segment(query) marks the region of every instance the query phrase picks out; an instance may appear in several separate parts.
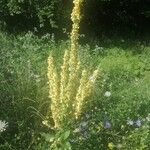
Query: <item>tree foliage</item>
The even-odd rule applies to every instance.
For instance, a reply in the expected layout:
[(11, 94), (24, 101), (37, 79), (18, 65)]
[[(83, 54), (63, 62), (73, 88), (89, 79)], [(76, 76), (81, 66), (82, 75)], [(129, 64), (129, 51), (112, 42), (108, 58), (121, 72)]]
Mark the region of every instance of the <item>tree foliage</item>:
[(142, 32), (144, 29), (149, 28), (150, 24), (150, 1), (148, 0), (86, 0), (84, 9), (83, 26), (85, 30), (85, 24), (91, 30), (96, 32), (94, 33), (100, 33), (105, 30), (107, 31), (110, 29), (118, 28), (122, 29), (122, 27), (125, 28), (137, 30)]
[[(71, 24), (70, 15), (72, 7), (72, 0), (0, 0), (0, 26), (5, 24), (10, 27), (14, 29), (26, 29), (26, 30), (35, 28), (35, 27), (39, 30), (43, 29), (47, 31), (51, 29), (57, 28), (57, 31), (61, 31), (59, 30), (63, 28), (71, 29)], [(84, 3), (83, 12), (81, 29), (85, 32), (90, 31), (97, 33), (101, 33), (103, 31), (108, 31), (109, 29), (120, 28), (120, 29), (124, 28), (128, 28), (143, 32), (143, 30), (148, 29), (150, 25), (150, 0), (86, 0)]]
[(6, 24), (10, 25), (10, 26), (22, 28), (22, 27), (31, 28), (35, 27), (40, 28), (45, 27), (54, 28), (58, 27), (56, 23), (59, 15), (59, 6), (61, 2), (61, 0), (9, 0), (11, 1), (5, 0), (0, 0), (0, 15), (1, 21), (6, 22)]

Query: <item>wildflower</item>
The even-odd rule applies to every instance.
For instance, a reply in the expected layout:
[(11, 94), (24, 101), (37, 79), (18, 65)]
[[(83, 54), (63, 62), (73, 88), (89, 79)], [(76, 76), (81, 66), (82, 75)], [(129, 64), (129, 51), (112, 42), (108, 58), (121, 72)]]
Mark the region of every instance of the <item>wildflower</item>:
[(40, 79), (36, 79), (36, 81), (38, 84), (41, 80)]
[(142, 125), (141, 120), (140, 121), (139, 119), (135, 121), (135, 125), (138, 127), (140, 127)]
[(133, 125), (135, 123), (131, 120), (127, 120), (127, 125)]
[(86, 122), (82, 122), (81, 121), (80, 126), (85, 127), (86, 127), (88, 123)]
[(83, 136), (86, 140), (88, 138), (88, 134), (89, 133), (85, 132), (84, 131)]
[(106, 79), (103, 79), (103, 82), (106, 82)]
[(126, 41), (123, 39), (120, 41), (123, 43)]
[(45, 121), (42, 121), (43, 126), (44, 125), (48, 125), (48, 121), (47, 120), (43, 120)]
[(148, 114), (148, 117), (147, 115), (146, 119), (149, 123), (150, 119), (150, 114)]
[(111, 125), (109, 121), (105, 121), (104, 124), (104, 128), (107, 129), (111, 128)]
[(32, 76), (36, 79), (40, 78), (41, 77), (37, 74), (32, 74)]
[(72, 132), (77, 133), (79, 133), (81, 130), (81, 128), (77, 128)]
[(108, 148), (111, 150), (114, 148), (114, 144), (111, 142), (109, 143), (108, 144)]
[(74, 143), (77, 141), (73, 139), (70, 139), (69, 142), (73, 144)]
[(90, 76), (89, 79), (91, 82), (95, 82), (95, 78), (92, 76)]
[(5, 131), (8, 125), (9, 124), (5, 121), (0, 120), (0, 132), (1, 132)]
[[(71, 122), (75, 115), (76, 120), (81, 115), (82, 107), (86, 102), (85, 99), (87, 97), (91, 94), (92, 91), (94, 86), (94, 82), (96, 79), (99, 73), (98, 69), (94, 71), (92, 75), (89, 80), (88, 70), (84, 69), (85, 70), (80, 70), (80, 62), (78, 59), (78, 52), (77, 52), (79, 45), (78, 46), (79, 30), (79, 26), (81, 18), (81, 11), (80, 11), (83, 0), (73, 0), (74, 5), (71, 16), (72, 23), (72, 28), (70, 38), (71, 41), (70, 46), (70, 50), (68, 51), (66, 50), (64, 55), (63, 64), (62, 64), (60, 72), (58, 70), (55, 64), (55, 61), (52, 55), (52, 53), (48, 58), (48, 69), (47, 74), (48, 78), (49, 96), (50, 100), (51, 98), (51, 103), (50, 107), (54, 123), (54, 127), (57, 129), (61, 129), (64, 124), (64, 120), (66, 123), (66, 119), (70, 122)], [(80, 127), (75, 129), (74, 132), (80, 132), (81, 130), (81, 125)], [(81, 77), (79, 81), (78, 79), (78, 75), (82, 72)], [(86, 127), (86, 123), (82, 123), (82, 127)], [(46, 125), (48, 124), (44, 122), (42, 122)]]
[(117, 144), (117, 146), (115, 146), (119, 149), (121, 149), (123, 147), (122, 144)]
[(91, 115), (87, 114), (84, 116), (88, 119), (91, 117), (89, 116)]
[(111, 92), (107, 91), (106, 91), (104, 95), (106, 97), (110, 97), (111, 96)]
[(146, 119), (149, 123), (150, 120), (150, 117), (146, 117)]
[(123, 125), (121, 125), (121, 129), (124, 129), (125, 126)]

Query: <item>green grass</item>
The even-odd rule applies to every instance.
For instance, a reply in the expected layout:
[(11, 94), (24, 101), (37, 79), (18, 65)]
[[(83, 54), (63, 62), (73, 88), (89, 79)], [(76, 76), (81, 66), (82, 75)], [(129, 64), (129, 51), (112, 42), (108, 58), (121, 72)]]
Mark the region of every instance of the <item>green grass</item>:
[[(113, 149), (119, 149), (120, 143), (122, 147), (120, 149), (124, 150), (148, 150), (150, 137), (149, 132), (149, 123), (146, 119), (149, 113), (150, 99), (150, 46), (146, 41), (132, 40), (122, 40), (114, 38), (111, 39), (105, 38), (99, 41), (97, 40), (92, 41), (87, 44), (81, 44), (79, 48), (79, 56), (84, 65), (82, 67), (93, 67), (98, 66), (101, 71), (98, 81), (92, 96), (89, 98), (90, 102), (85, 106), (83, 115), (74, 125), (73, 130), (79, 127), (81, 131), (76, 133), (72, 132), (69, 138), (71, 141), (72, 149), (77, 150), (83, 149), (92, 150), (96, 150), (100, 149), (104, 150), (108, 149), (108, 143), (112, 142), (116, 148)], [(50, 52), (54, 51), (59, 66), (65, 49), (69, 47), (69, 41), (61, 41), (55, 42), (54, 37), (47, 35), (39, 38), (31, 33), (30, 32), (24, 35), (13, 36), (1, 32), (0, 35), (0, 120), (5, 120), (9, 123), (6, 131), (0, 133), (0, 149), (4, 150), (8, 149), (12, 150), (35, 149), (45, 150), (44, 145), (44, 141), (40, 135), (41, 132), (47, 132), (52, 133), (41, 123), (45, 118), (50, 101), (48, 98), (47, 77), (47, 58)], [(135, 120), (141, 120), (142, 125), (140, 127), (136, 127), (136, 125), (127, 125), (127, 119)], [(105, 129), (104, 126), (105, 121), (108, 121), (111, 125), (110, 129)], [(111, 92), (111, 96), (107, 97), (103, 94), (107, 91)], [(83, 123), (87, 124), (84, 126), (81, 124)]]

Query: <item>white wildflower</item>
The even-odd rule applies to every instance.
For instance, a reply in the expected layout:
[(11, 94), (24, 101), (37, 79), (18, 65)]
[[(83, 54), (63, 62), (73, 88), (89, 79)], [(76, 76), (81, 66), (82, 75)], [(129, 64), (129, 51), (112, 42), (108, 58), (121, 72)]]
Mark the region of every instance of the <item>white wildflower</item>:
[(135, 123), (133, 121), (129, 119), (128, 121), (127, 119), (127, 124), (129, 125), (133, 125)]
[(116, 147), (119, 149), (120, 149), (124, 146), (123, 145), (119, 143), (119, 145), (118, 143)]
[(148, 114), (148, 117), (147, 115), (146, 119), (149, 123), (150, 119), (150, 114)]
[(0, 120), (0, 132), (1, 132), (5, 131), (8, 125), (9, 124), (5, 121)]
[(76, 128), (73, 132), (75, 133), (79, 133), (81, 130), (81, 128), (80, 127)]
[(85, 127), (86, 127), (88, 123), (86, 122), (82, 122), (81, 121), (80, 126)]
[(42, 123), (44, 125), (47, 127), (51, 127), (50, 126), (48, 122), (48, 120), (43, 120)]
[(106, 91), (104, 95), (104, 96), (109, 97), (111, 96), (111, 92), (107, 91)]
[(120, 41), (123, 43), (126, 41), (123, 39)]
[(89, 116), (91, 115), (87, 114), (84, 116), (88, 119), (91, 117)]
[(91, 82), (95, 82), (95, 78), (92, 76), (90, 76), (89, 79)]

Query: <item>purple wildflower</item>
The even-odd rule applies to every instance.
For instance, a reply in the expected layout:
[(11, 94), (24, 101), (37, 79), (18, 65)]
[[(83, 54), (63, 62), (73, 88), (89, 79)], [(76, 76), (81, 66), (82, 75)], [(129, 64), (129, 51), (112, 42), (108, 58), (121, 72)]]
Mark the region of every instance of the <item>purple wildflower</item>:
[(68, 141), (72, 144), (76, 142), (76, 140), (75, 139), (71, 139)]
[(140, 127), (142, 124), (140, 119), (139, 119), (134, 122), (137, 127)]
[(89, 133), (85, 132), (84, 131), (83, 136), (86, 140), (88, 138), (88, 134)]

